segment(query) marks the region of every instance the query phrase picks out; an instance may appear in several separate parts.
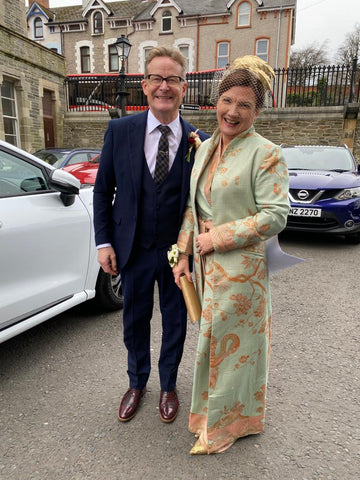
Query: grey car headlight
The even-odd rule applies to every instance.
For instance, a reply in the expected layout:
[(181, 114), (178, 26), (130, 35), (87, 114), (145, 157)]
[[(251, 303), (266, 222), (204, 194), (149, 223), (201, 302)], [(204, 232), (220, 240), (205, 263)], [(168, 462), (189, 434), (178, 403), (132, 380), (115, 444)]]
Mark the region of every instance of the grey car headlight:
[(354, 198), (360, 197), (360, 187), (356, 187), (354, 188), (350, 188), (342, 190), (339, 194), (334, 197), (335, 199), (340, 200), (348, 200)]

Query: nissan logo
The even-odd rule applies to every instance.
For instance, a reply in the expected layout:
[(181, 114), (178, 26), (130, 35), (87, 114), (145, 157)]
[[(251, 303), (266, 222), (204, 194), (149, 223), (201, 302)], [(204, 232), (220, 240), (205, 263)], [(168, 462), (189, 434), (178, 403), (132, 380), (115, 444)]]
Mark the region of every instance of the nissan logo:
[(306, 190), (300, 190), (297, 195), (300, 200), (306, 200), (309, 196), (309, 192)]

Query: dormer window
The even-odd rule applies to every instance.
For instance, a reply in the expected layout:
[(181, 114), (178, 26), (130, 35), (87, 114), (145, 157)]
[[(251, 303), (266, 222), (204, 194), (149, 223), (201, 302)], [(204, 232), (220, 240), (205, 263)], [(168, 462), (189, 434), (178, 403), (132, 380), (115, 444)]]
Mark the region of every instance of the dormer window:
[(103, 17), (101, 12), (95, 12), (93, 16), (93, 33), (96, 34), (103, 34)]
[(40, 17), (36, 17), (34, 20), (34, 38), (43, 38), (43, 22), (41, 18)]
[(246, 1), (245, 1), (239, 5), (238, 10), (238, 27), (250, 27), (251, 21), (251, 5)]
[(162, 17), (162, 32), (171, 32), (172, 30), (172, 16), (170, 11), (168, 10), (167, 10), (163, 12)]

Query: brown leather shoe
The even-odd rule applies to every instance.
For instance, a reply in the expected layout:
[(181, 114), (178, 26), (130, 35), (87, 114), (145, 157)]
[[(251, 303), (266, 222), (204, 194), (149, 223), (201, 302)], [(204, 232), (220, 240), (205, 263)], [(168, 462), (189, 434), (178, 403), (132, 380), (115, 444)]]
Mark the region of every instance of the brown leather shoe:
[(162, 390), (160, 395), (159, 408), (159, 413), (161, 421), (168, 423), (174, 421), (178, 413), (179, 402), (176, 390), (168, 392)]
[(141, 397), (146, 393), (146, 389), (140, 390), (129, 388), (123, 397), (119, 408), (118, 419), (123, 422), (126, 422), (132, 419), (135, 415), (137, 411), (140, 401)]

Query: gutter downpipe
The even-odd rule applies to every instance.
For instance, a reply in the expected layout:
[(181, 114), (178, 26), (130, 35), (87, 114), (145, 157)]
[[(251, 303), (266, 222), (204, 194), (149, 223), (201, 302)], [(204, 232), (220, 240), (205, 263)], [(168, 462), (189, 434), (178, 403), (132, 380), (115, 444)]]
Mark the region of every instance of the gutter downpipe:
[(199, 60), (200, 42), (200, 19), (198, 16), (197, 21), (197, 41), (196, 58), (196, 71), (199, 71)]

